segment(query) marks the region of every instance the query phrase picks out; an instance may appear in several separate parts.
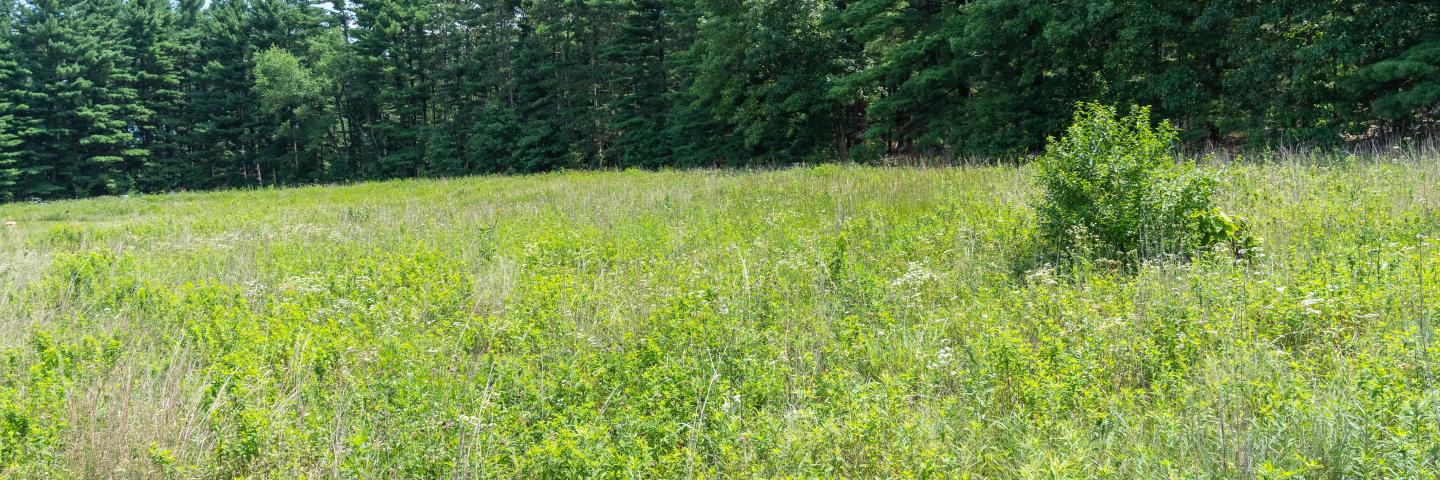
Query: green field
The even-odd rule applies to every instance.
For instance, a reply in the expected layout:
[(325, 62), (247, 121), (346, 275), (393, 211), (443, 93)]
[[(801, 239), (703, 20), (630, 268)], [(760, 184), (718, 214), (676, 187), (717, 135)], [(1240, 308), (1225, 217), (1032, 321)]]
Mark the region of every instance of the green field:
[(1247, 219), (1264, 250), (1248, 262), (1214, 253), (1185, 264), (1149, 264), (1133, 274), (1104, 268), (1053, 270), (1033, 261), (1033, 170), (1013, 167), (914, 169), (827, 166), (776, 171), (618, 172), (398, 182), (301, 189), (148, 196), (0, 206), (0, 276), (0, 476), (8, 478), (695, 478), (813, 477), (1422, 478), (1440, 476), (1440, 347), (1429, 342), (1430, 324), (1440, 313), (1440, 159), (1219, 166), (1221, 206)]

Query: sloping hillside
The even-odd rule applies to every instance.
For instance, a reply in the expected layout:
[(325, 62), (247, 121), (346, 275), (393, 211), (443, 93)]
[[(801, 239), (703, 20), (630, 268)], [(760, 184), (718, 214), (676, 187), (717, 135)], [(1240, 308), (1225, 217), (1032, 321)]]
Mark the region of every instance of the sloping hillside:
[(1033, 184), (1026, 168), (888, 169), (831, 166), (764, 172), (576, 173), (264, 191), (148, 196), (0, 206), (0, 283), (0, 471), (7, 478), (255, 478), (891, 477), (972, 475), (978, 477), (1424, 477), (1440, 473), (1440, 347), (1429, 341), (1440, 304), (1440, 166), (1434, 159), (1400, 164), (1230, 166), (1222, 170), (1221, 204), (1248, 219), (1265, 247), (1253, 261), (1206, 255), (1187, 265), (1153, 264), (1132, 275), (1099, 268), (1076, 272), (1047, 269), (1030, 254)]

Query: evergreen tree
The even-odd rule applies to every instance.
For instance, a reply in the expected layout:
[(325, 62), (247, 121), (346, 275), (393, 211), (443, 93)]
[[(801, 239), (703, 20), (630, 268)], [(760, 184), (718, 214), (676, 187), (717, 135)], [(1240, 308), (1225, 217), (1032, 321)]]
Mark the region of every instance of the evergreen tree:
[(667, 59), (669, 53), (667, 41), (673, 32), (666, 20), (667, 16), (673, 14), (674, 6), (663, 0), (630, 0), (619, 4), (623, 17), (614, 40), (610, 42), (602, 54), (603, 60), (614, 65), (614, 83), (619, 88), (607, 109), (612, 115), (612, 126), (616, 131), (615, 148), (621, 166), (657, 167), (669, 163), (670, 147), (664, 134), (669, 106), (670, 83)]
[(1430, 113), (1440, 107), (1440, 39), (1419, 44), (1393, 58), (1380, 61), (1365, 67), (1358, 72), (1352, 81), (1358, 85), (1357, 89), (1376, 93), (1371, 105), (1375, 113), (1385, 119), (1396, 120), (1416, 118), (1417, 114)]
[(17, 60), (17, 53), (10, 42), (14, 33), (11, 22), (14, 4), (11, 0), (0, 0), (0, 202), (13, 199), (17, 196), (21, 180), (25, 148), (25, 137), (34, 134), (22, 89), (26, 85), (28, 74)]
[[(1181, 130), (1182, 139), (1221, 142), (1219, 124), (1224, 121), (1216, 117), (1223, 97), (1224, 73), (1228, 66), (1222, 43), (1226, 36), (1213, 33), (1233, 29), (1234, 17), (1225, 2), (1206, 4), (1187, 2), (1146, 1), (1137, 6), (1094, 2), (1086, 5), (1082, 11), (1063, 16), (1072, 43), (1068, 63), (1075, 64), (1074, 58), (1090, 58), (1081, 74), (1099, 76), (1104, 84), (1097, 87), (1101, 93), (1095, 96), (1113, 103), (1150, 105), (1158, 118), (1171, 119)], [(1083, 95), (1090, 87), (1067, 96)]]
[(0, 198), (52, 198), (194, 188), (267, 186), (329, 181), (581, 168), (727, 166), (877, 158), (883, 155), (1023, 155), (1042, 149), (1044, 137), (1057, 133), (1078, 101), (1144, 105), (1178, 125), (1188, 146), (1286, 143), (1329, 144), (1427, 132), (1440, 118), (1440, 4), (1425, 0), (1297, 2), (1214, 1), (1205, 3), (987, 0), (333, 0), (0, 0)]
[[(1373, 5), (1365, 4), (1354, 9), (1364, 14), (1335, 18), (1326, 30), (1334, 32), (1335, 39), (1326, 39), (1326, 52), (1338, 56), (1344, 53), (1354, 56), (1348, 62), (1361, 67), (1342, 80), (1342, 85), (1355, 101), (1359, 109), (1340, 112), (1336, 121), (1351, 127), (1352, 133), (1370, 125), (1356, 119), (1378, 118), (1391, 134), (1438, 133), (1435, 129), (1440, 121), (1440, 3), (1414, 0)], [(1355, 44), (1364, 45), (1364, 49), (1354, 48)]]
[(720, 153), (715, 162), (729, 164), (752, 163), (780, 164), (822, 158), (848, 126), (842, 125), (844, 105), (833, 101), (828, 92), (842, 62), (851, 60), (834, 57), (836, 38), (823, 28), (820, 20), (828, 14), (827, 6), (819, 3), (770, 0), (711, 0), (700, 3), (705, 13), (692, 54), (700, 60), (691, 88), (697, 105), (707, 109), (715, 122), (724, 127), (709, 135), (717, 138), (714, 146), (697, 150)]
[(132, 76), (127, 86), (137, 94), (128, 110), (134, 148), (146, 152), (139, 162), (128, 166), (127, 173), (134, 179), (130, 182), (141, 190), (160, 191), (183, 184), (186, 169), (177, 163), (183, 160), (177, 137), (183, 121), (185, 94), (182, 90), (185, 62), (190, 53), (186, 48), (179, 24), (180, 17), (167, 0), (129, 0), (123, 7), (119, 18), (123, 34), (122, 49), (127, 68)]
[(1018, 155), (1041, 148), (1047, 135), (1061, 130), (1068, 122), (1075, 103), (1099, 95), (1093, 81), (1095, 56), (1091, 51), (1094, 32), (1074, 29), (1063, 21), (1081, 16), (1072, 10), (1070, 1), (1051, 4), (1017, 0), (989, 0), (945, 9), (946, 19), (932, 35), (946, 40), (933, 46), (935, 55), (946, 60), (912, 78), (898, 93), (917, 97), (909, 103), (915, 107), (930, 102), (949, 107), (926, 108), (938, 114), (925, 120), (925, 133), (916, 138), (922, 147), (972, 155)]
[(364, 98), (369, 99), (366, 120), (377, 151), (378, 163), (368, 165), (367, 172), (371, 176), (388, 178), (416, 176), (424, 170), (425, 133), (431, 112), (431, 78), (435, 65), (432, 60), (433, 40), (430, 36), (435, 5), (433, 1), (358, 0), (355, 12), (357, 25), (355, 45), (360, 70), (356, 80)]
[(133, 147), (134, 138), (128, 127), (137, 92), (127, 85), (135, 78), (125, 69), (126, 61), (120, 48), (122, 34), (117, 20), (121, 5), (115, 0), (36, 0), (21, 8), (15, 44), (21, 60), (31, 74), (26, 90), (30, 115), (36, 122), (36, 133), (28, 138), (28, 147), (23, 158), (21, 195), (47, 198), (94, 195), (123, 192), (129, 189), (125, 166), (149, 154)]
[(571, 52), (565, 43), (572, 37), (564, 22), (565, 13), (562, 4), (538, 1), (531, 3), (522, 3), (518, 18), (514, 65), (513, 106), (516, 132), (513, 136), (512, 153), (502, 171), (511, 172), (534, 172), (576, 166), (570, 159), (570, 132), (568, 128), (573, 120), (563, 117), (573, 99), (567, 89), (570, 80), (565, 73)]
[(298, 146), (309, 171), (305, 176), (307, 180), (340, 180), (353, 178), (356, 173), (355, 162), (356, 146), (351, 143), (357, 141), (352, 132), (355, 123), (347, 120), (345, 107), (348, 103), (348, 91), (346, 87), (346, 77), (352, 56), (342, 28), (327, 26), (309, 37), (306, 46), (305, 69), (311, 84), (311, 96), (303, 106), (298, 123), (302, 140)]
[(363, 165), (378, 164), (378, 153), (369, 121), (373, 99), (365, 97), (358, 80), (368, 73), (361, 65), (359, 53), (351, 42), (355, 20), (351, 5), (343, 0), (334, 0), (329, 14), (317, 16), (323, 27), (309, 37), (307, 61), (315, 82), (320, 101), (318, 125), (311, 130), (319, 130), (326, 143), (322, 145), (306, 144), (316, 158), (325, 159), (322, 178), (332, 180), (363, 178)]
[(842, 78), (831, 93), (837, 97), (865, 103), (870, 121), (865, 136), (884, 150), (884, 154), (910, 154), (916, 142), (927, 140), (928, 127), (937, 120), (960, 117), (957, 107), (970, 95), (961, 68), (946, 38), (958, 36), (957, 31), (962, 28), (958, 3), (939, 0), (902, 1), (898, 0), (857, 0), (837, 16), (837, 22), (852, 33), (857, 41), (863, 42), (866, 68)]
[(201, 187), (281, 184), (298, 180), (299, 171), (290, 152), (293, 148), (278, 132), (283, 126), (260, 108), (254, 93), (254, 58), (258, 53), (274, 47), (298, 51), (321, 24), (320, 11), (299, 0), (216, 0), (204, 9), (196, 27), (201, 42), (196, 55), (197, 71), (192, 72), (194, 89), (190, 94), (189, 111), (193, 127), (183, 142), (193, 165), (200, 167), (200, 180), (196, 183)]
[(254, 79), (254, 92), (258, 96), (261, 110), (276, 119), (279, 126), (272, 140), (280, 144), (284, 152), (279, 160), (281, 167), (278, 174), (291, 181), (300, 180), (311, 180), (320, 171), (319, 160), (310, 158), (301, 144), (303, 139), (307, 145), (320, 143), (311, 131), (318, 93), (317, 84), (309, 70), (300, 64), (300, 60), (288, 51), (274, 47), (257, 54), (255, 58)]
[(423, 130), (425, 175), (459, 175), (468, 173), (501, 171), (509, 163), (511, 136), (515, 129), (513, 112), (514, 86), (513, 67), (518, 18), (521, 14), (518, 2), (504, 1), (470, 2), (437, 2), (434, 22), (437, 26), (430, 62), (437, 66), (432, 75), (429, 127)]
[(192, 187), (205, 188), (263, 183), (265, 172), (249, 158), (254, 154), (245, 138), (255, 104), (250, 88), (248, 59), (250, 50), (246, 6), (243, 2), (235, 0), (216, 0), (203, 10), (194, 28), (201, 41), (197, 49), (189, 96), (188, 123), (191, 127), (182, 140), (194, 173)]

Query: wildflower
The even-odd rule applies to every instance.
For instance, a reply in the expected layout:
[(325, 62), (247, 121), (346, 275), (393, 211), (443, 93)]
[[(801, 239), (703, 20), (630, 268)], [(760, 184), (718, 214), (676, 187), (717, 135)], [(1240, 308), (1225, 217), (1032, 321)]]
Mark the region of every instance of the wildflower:
[(458, 420), (462, 423), (470, 426), (477, 429), (484, 427), (484, 423), (479, 417), (468, 415), (460, 414)]

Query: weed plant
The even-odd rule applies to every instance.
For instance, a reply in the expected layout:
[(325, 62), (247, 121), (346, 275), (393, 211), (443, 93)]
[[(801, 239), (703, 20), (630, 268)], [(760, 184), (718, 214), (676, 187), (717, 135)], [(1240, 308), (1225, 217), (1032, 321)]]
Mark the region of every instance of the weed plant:
[(1428, 157), (1407, 161), (1266, 162), (1195, 166), (1215, 181), (1214, 205), (1244, 218), (1265, 244), (1246, 261), (1207, 249), (1185, 262), (1140, 262), (1133, 271), (1035, 269), (1013, 276), (1010, 266), (1044, 225), (1029, 201), (1040, 194), (1033, 167), (897, 169), (838, 166), (758, 172), (562, 173), (527, 177), (402, 181), (339, 187), (148, 196), (0, 206), (0, 267), (0, 476), (7, 478), (730, 478), (782, 477), (1165, 478), (1432, 478), (1440, 473), (1440, 413), (1432, 322), (1440, 305), (1440, 163)]

